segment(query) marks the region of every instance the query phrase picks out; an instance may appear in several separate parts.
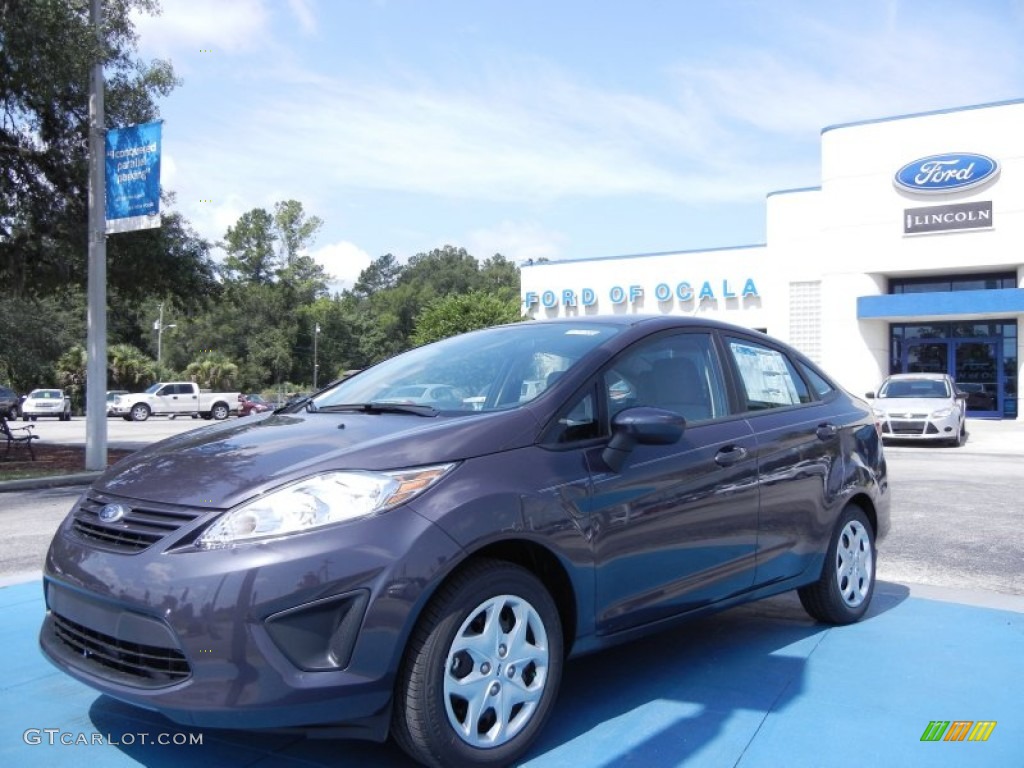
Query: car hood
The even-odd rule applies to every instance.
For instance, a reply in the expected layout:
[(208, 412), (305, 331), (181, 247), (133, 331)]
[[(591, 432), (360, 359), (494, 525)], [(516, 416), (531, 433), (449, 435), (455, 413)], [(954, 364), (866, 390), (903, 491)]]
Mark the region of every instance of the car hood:
[(273, 414), (209, 426), (156, 443), (129, 456), (104, 473), (92, 486), (97, 492), (162, 503), (227, 508), (293, 480), (327, 470), (342, 469), (383, 470), (451, 462), (528, 445), (535, 440), (539, 424), (529, 409), (506, 412), (457, 416), (422, 417), (408, 414), (320, 413)]
[(936, 398), (879, 398), (874, 401), (874, 406), (883, 410), (888, 414), (896, 415), (911, 414), (930, 414), (942, 408), (951, 407), (955, 404), (948, 400)]

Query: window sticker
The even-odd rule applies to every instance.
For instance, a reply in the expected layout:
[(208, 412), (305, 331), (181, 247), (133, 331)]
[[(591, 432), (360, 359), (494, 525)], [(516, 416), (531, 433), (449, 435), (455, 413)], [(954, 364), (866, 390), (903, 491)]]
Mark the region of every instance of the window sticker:
[(732, 351), (737, 363), (747, 391), (748, 400), (775, 405), (788, 405), (800, 402), (796, 389), (788, 371), (784, 357), (777, 351), (730, 341)]

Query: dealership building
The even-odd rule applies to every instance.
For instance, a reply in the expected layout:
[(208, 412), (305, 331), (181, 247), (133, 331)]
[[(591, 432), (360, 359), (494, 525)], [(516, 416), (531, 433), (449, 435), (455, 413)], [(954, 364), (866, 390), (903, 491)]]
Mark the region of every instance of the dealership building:
[(821, 186), (768, 193), (765, 245), (540, 263), (521, 268), (524, 312), (536, 318), (636, 313), (708, 317), (760, 330), (795, 345), (854, 393), (872, 392), (889, 372), (949, 372), (968, 393), (968, 416), (1016, 419), (1021, 362), (1020, 320), (1024, 317), (1024, 100), (831, 126), (821, 132)]

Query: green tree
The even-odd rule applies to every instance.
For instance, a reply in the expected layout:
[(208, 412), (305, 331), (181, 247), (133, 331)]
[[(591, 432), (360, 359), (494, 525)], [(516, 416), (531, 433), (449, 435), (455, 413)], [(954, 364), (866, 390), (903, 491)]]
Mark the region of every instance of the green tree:
[(480, 290), (505, 296), (509, 298), (519, 298), (521, 291), (521, 278), (520, 271), (517, 265), (500, 254), (495, 255), (481, 263), (477, 285)]
[(12, 293), (52, 294), (71, 284), (84, 284), (86, 274), (87, 234), (88, 86), (94, 62), (102, 62), (106, 76), (105, 97), (106, 128), (151, 121), (159, 117), (155, 98), (166, 95), (178, 84), (171, 65), (165, 61), (142, 62), (136, 59), (136, 38), (132, 21), (133, 12), (156, 13), (156, 0), (109, 0), (99, 41), (89, 19), (89, 3), (82, 0), (0, 0), (0, 280)]
[(34, 388), (55, 386), (57, 378), (56, 363), (62, 354), (75, 344), (83, 344), (85, 339), (85, 304), (83, 291), (76, 287), (69, 287), (56, 294), (44, 297), (16, 295), (0, 289), (0, 382), (22, 393)]
[(417, 346), (469, 331), (501, 324), (516, 322), (522, 319), (518, 297), (511, 299), (496, 294), (475, 291), (463, 294), (456, 294), (432, 300), (417, 318), (412, 340)]
[(403, 269), (397, 282), (398, 286), (407, 285), (414, 285), (431, 298), (435, 295), (440, 296), (466, 292), (476, 287), (479, 279), (479, 265), (476, 259), (464, 249), (447, 245), (442, 248), (414, 255)]
[(223, 266), (223, 272), (228, 279), (260, 285), (271, 283), (275, 277), (280, 263), (275, 250), (277, 236), (274, 230), (274, 219), (264, 208), (257, 208), (244, 213), (234, 225), (228, 228), (223, 242), (219, 244), (227, 254)]
[(319, 217), (306, 215), (301, 202), (293, 200), (275, 203), (273, 219), (280, 251), (280, 260), (284, 267), (292, 267), (304, 249), (309, 248), (324, 223)]
[(394, 288), (403, 269), (392, 254), (387, 253), (374, 260), (369, 266), (362, 270), (351, 292), (358, 297), (365, 298), (379, 291)]

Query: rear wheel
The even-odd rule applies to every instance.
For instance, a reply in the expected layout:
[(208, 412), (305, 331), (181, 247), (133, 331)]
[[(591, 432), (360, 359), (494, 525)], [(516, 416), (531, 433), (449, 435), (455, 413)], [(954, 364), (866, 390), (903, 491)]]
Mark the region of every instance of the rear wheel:
[(854, 504), (850, 504), (842, 512), (830, 542), (821, 576), (816, 582), (798, 590), (800, 601), (807, 612), (814, 618), (826, 623), (843, 625), (858, 621), (867, 611), (873, 594), (875, 579), (876, 553), (873, 530), (863, 510)]
[(211, 411), (211, 415), (214, 420), (223, 420), (227, 418), (230, 413), (230, 410), (226, 404), (218, 403), (213, 406)]
[(429, 766), (504, 766), (518, 759), (530, 746), (548, 718), (559, 687), (563, 663), (563, 640), (559, 613), (549, 593), (535, 575), (518, 566), (490, 559), (472, 563), (450, 580), (427, 606), (407, 649), (397, 683), (392, 732), (398, 744), (413, 758)]

